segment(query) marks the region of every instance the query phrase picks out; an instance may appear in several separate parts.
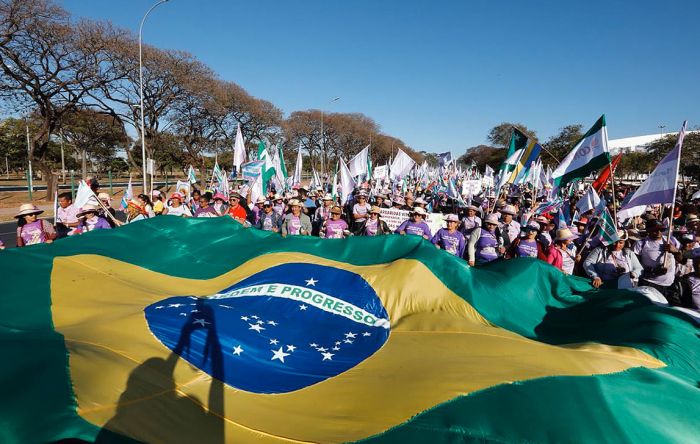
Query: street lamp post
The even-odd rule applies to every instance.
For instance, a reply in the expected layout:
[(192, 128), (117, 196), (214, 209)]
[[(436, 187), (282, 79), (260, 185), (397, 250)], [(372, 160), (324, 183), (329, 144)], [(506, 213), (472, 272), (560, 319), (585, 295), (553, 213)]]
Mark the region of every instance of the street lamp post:
[(146, 158), (145, 137), (144, 101), (143, 90), (143, 80), (142, 57), (142, 32), (143, 26), (148, 15), (158, 6), (170, 0), (160, 0), (150, 8), (142, 18), (139, 29), (139, 66), (140, 100), (140, 123), (141, 131), (142, 153), (143, 183), (143, 193), (147, 192)]
[[(324, 160), (325, 156), (325, 144), (324, 121), (324, 112), (325, 111), (321, 110), (321, 165), (322, 175), (325, 175), (325, 164)], [(330, 104), (339, 100), (340, 100), (340, 97), (336, 97), (331, 100), (327, 103)]]

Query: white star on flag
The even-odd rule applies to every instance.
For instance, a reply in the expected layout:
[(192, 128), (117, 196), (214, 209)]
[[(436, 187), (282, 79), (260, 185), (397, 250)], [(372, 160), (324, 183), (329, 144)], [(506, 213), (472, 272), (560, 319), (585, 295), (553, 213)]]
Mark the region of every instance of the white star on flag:
[(254, 330), (258, 332), (259, 334), (261, 331), (266, 329), (259, 324), (249, 324), (250, 327), (249, 330)]
[(322, 361), (328, 360), (332, 360), (332, 356), (335, 354), (327, 352), (329, 353), (322, 353), (323, 357)]
[(299, 306), (300, 310), (306, 310), (307, 308), (307, 306), (303, 304)]
[(236, 355), (240, 356), (240, 354), (245, 350), (239, 345), (237, 345), (233, 350), (233, 354)]
[(311, 279), (305, 280), (307, 286), (315, 286), (315, 285), (318, 281), (313, 278), (309, 278)]
[(218, 305), (223, 308), (231, 309), (232, 307), (227, 305), (221, 304)]
[(186, 316), (189, 314), (185, 313), (182, 312), (178, 314), (181, 316)]
[(157, 309), (161, 309), (165, 307), (161, 305), (162, 306), (158, 306), (154, 307)]
[(335, 351), (337, 351), (341, 349), (337, 346), (336, 346), (331, 349)]
[(310, 347), (314, 348), (318, 347), (318, 344), (314, 343), (312, 343), (311, 342)]
[(273, 326), (277, 326), (279, 324), (274, 321), (269, 321), (266, 323)]
[(367, 332), (364, 332), (362, 335), (362, 336), (367, 337), (371, 336), (371, 333)]
[(177, 303), (175, 304), (169, 304), (168, 307), (178, 308), (184, 305), (185, 304), (181, 304)]
[(335, 344), (336, 346), (341, 344), (341, 341), (336, 341)]
[(242, 320), (247, 321), (250, 319), (246, 316), (242, 316), (241, 319)]
[(347, 339), (342, 342), (349, 344), (351, 344), (354, 342), (350, 339)]
[(297, 348), (293, 345), (287, 345), (287, 351), (294, 352), (296, 349)]
[(204, 327), (208, 324), (212, 324), (204, 319), (195, 319), (197, 320), (193, 321), (193, 324), (198, 324)]
[(252, 315), (251, 318), (255, 319), (259, 319), (259, 317), (255, 315)]
[(319, 347), (317, 350), (320, 352), (327, 352), (327, 349), (323, 347)]
[(269, 341), (270, 345), (276, 345), (278, 344), (278, 340), (276, 339), (272, 339)]
[(189, 312), (191, 313), (196, 313), (200, 311), (196, 309), (195, 309), (194, 309)]
[(280, 347), (279, 350), (275, 351), (276, 350), (271, 350), (273, 353), (271, 360), (279, 359), (283, 364), (284, 363), (284, 359), (285, 357), (290, 355), (291, 354), (283, 352), (283, 347)]
[(356, 336), (356, 334), (351, 332), (347, 333), (345, 335), (346, 338), (353, 338), (353, 340)]
[(199, 298), (192, 296), (188, 297), (188, 298), (196, 300)]

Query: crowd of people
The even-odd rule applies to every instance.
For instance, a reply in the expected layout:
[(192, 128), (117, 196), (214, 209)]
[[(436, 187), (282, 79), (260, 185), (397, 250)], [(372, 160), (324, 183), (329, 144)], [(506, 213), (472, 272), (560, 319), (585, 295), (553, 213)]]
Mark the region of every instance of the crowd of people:
[[(23, 247), (101, 229), (109, 229), (155, 217), (229, 217), (247, 227), (278, 233), (283, 237), (300, 235), (334, 239), (356, 236), (402, 235), (422, 237), (447, 253), (464, 259), (472, 266), (520, 257), (539, 258), (565, 273), (589, 278), (595, 288), (627, 288), (643, 286), (654, 288), (672, 305), (698, 309), (700, 303), (700, 198), (677, 201), (673, 208), (656, 205), (649, 206), (644, 214), (626, 221), (624, 227), (618, 229), (615, 241), (606, 244), (600, 232), (599, 215), (593, 210), (564, 219), (559, 208), (536, 212), (546, 198), (543, 194), (533, 199), (532, 189), (515, 187), (497, 196), (486, 193), (459, 202), (440, 192), (417, 186), (402, 194), (393, 193), (388, 189), (379, 189), (368, 183), (357, 188), (344, 206), (324, 188), (306, 189), (302, 187), (280, 195), (272, 192), (254, 202), (234, 191), (228, 195), (208, 190), (177, 191), (167, 195), (157, 189), (150, 195), (141, 194), (125, 203), (125, 221), (119, 219), (108, 194), (96, 192), (97, 201), (76, 209), (69, 192), (59, 195), (55, 225), (38, 217), (43, 211), (32, 204), (22, 204), (17, 215), (17, 245)], [(406, 219), (392, 229), (382, 216), (386, 209), (405, 210)], [(610, 213), (614, 214), (626, 192), (621, 192), (615, 197), (606, 189), (604, 195)], [(441, 213), (444, 226), (435, 230), (425, 221), (429, 213)], [(568, 198), (568, 208), (573, 209), (584, 192), (575, 190)]]

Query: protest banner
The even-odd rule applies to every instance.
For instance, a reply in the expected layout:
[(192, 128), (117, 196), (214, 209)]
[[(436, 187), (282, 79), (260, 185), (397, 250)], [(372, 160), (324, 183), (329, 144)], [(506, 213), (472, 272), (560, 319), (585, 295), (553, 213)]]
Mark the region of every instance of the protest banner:
[[(406, 210), (401, 210), (389, 208), (381, 208), (381, 217), (392, 231), (396, 230), (402, 223), (410, 217), (410, 212)], [(429, 226), (431, 230), (431, 233), (436, 233), (439, 229), (444, 227), (444, 215), (437, 213), (428, 213), (425, 221)]]

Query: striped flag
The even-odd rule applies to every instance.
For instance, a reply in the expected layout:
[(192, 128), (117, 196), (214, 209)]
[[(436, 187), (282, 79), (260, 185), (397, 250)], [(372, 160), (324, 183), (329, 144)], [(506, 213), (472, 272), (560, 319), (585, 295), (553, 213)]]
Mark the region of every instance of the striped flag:
[(605, 116), (604, 114), (598, 120), (576, 144), (569, 154), (567, 155), (558, 167), (553, 171), (552, 176), (555, 186), (561, 189), (574, 180), (584, 178), (595, 171), (610, 163), (610, 156), (608, 146), (608, 137)]
[(619, 237), (617, 233), (617, 228), (615, 223), (606, 206), (602, 213), (598, 223), (600, 228), (600, 231), (598, 236), (603, 244), (607, 246), (618, 241)]

